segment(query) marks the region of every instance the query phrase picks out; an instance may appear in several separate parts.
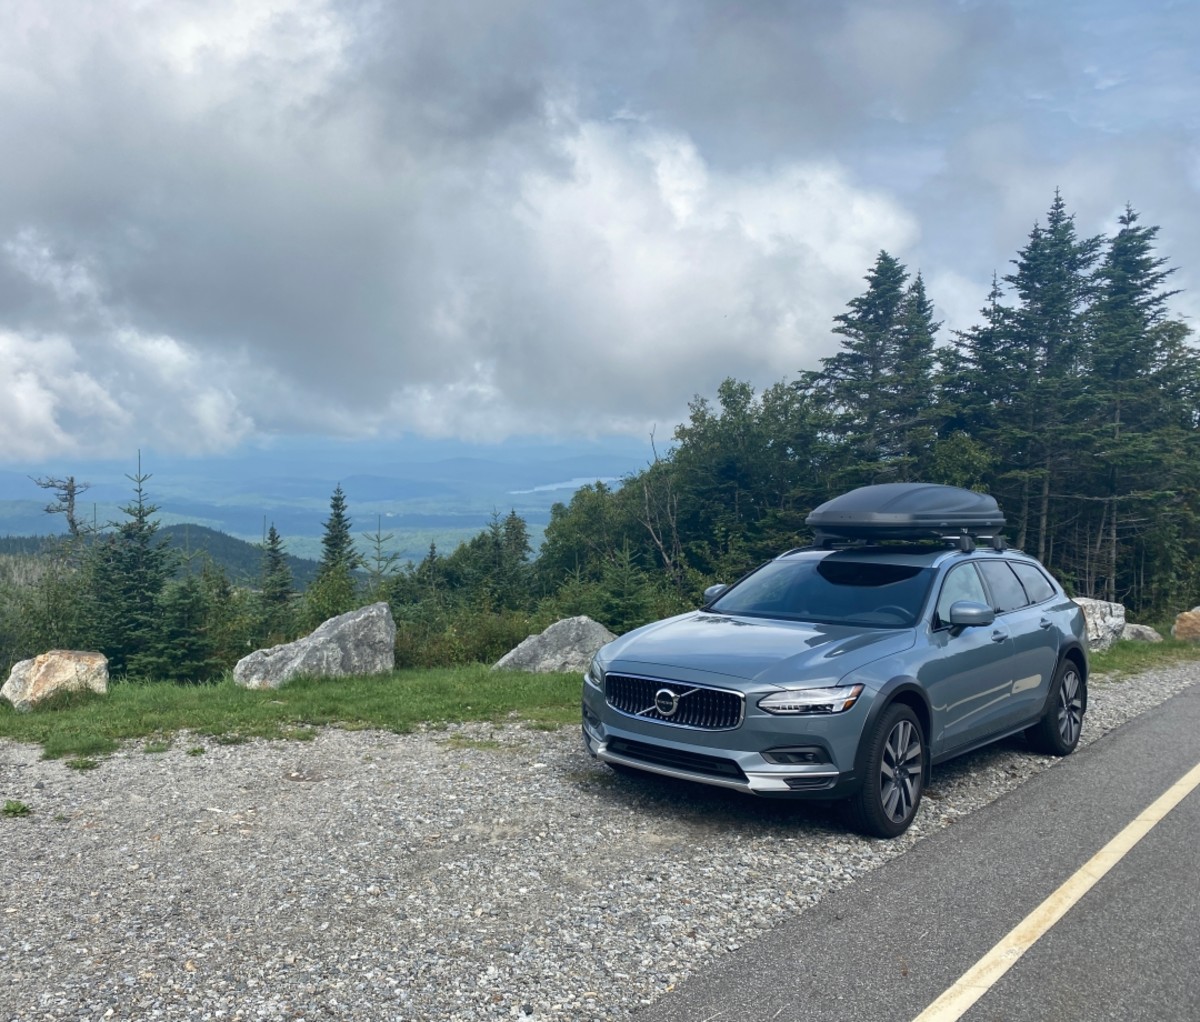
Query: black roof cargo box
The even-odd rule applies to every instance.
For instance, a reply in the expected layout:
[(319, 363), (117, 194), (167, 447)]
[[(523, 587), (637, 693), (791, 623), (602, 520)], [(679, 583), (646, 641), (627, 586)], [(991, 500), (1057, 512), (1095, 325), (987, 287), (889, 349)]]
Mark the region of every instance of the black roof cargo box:
[(825, 502), (812, 511), (805, 523), (813, 529), (818, 544), (830, 537), (875, 540), (905, 540), (962, 535), (977, 537), (998, 535), (1006, 521), (993, 496), (957, 487), (920, 483), (889, 483), (861, 487)]

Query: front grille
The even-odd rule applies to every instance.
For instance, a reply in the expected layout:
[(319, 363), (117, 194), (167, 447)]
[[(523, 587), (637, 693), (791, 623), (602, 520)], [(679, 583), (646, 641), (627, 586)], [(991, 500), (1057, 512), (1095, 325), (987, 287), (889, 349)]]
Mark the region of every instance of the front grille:
[(737, 762), (726, 758), (672, 749), (614, 737), (607, 743), (608, 752), (630, 759), (696, 774), (746, 781), (746, 776)]
[(740, 693), (676, 682), (609, 673), (606, 680), (605, 691), (608, 705), (624, 714), (684, 727), (706, 730), (723, 730), (737, 728), (743, 719), (744, 698)]

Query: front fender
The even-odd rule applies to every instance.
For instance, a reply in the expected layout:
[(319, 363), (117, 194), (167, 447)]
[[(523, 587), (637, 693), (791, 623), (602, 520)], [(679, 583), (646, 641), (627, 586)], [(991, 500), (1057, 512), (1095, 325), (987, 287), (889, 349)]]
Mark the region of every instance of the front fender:
[(887, 682), (880, 688), (872, 702), (862, 729), (855, 758), (854, 771), (855, 778), (865, 778), (867, 773), (868, 738), (880, 717), (888, 707), (898, 700), (907, 703), (917, 715), (922, 727), (926, 749), (923, 783), (928, 784), (933, 755), (930, 742), (932, 712), (926, 693), (915, 679), (907, 676), (899, 676)]

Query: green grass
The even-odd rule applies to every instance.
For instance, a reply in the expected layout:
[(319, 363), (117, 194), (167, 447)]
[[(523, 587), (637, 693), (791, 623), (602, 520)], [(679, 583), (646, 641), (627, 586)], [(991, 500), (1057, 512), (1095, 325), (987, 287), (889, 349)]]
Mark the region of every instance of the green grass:
[(29, 806), (18, 800), (6, 800), (0, 812), (3, 816), (13, 818), (24, 817), (30, 815), (32, 811)]
[(69, 768), (79, 771), (89, 770), (98, 768), (100, 765), (100, 761), (90, 758), (78, 757), (64, 760), (64, 765)]
[[(1103, 674), (1114, 680), (1175, 663), (1200, 660), (1200, 644), (1181, 642), (1165, 637), (1162, 643), (1151, 643), (1128, 641), (1117, 642), (1105, 653), (1094, 653), (1089, 656), (1090, 671), (1094, 674)], [(1168, 629), (1158, 629), (1166, 636), (1170, 633)]]
[[(421, 724), (442, 725), (453, 722), (520, 720), (535, 728), (551, 728), (578, 721), (580, 692), (579, 675), (539, 675), (489, 670), (482, 665), (460, 669), (410, 670), (377, 677), (295, 681), (277, 690), (247, 690), (227, 679), (212, 685), (177, 685), (169, 683), (121, 682), (112, 684), (106, 697), (84, 692), (67, 694), (22, 714), (0, 700), (0, 737), (42, 745), (46, 758), (71, 758), (73, 767), (113, 752), (122, 741), (151, 740), (146, 751), (156, 751), (181, 731), (209, 737), (216, 743), (231, 744), (257, 737), (311, 741), (321, 726), (406, 732)], [(190, 746), (187, 754), (202, 754), (202, 747)]]

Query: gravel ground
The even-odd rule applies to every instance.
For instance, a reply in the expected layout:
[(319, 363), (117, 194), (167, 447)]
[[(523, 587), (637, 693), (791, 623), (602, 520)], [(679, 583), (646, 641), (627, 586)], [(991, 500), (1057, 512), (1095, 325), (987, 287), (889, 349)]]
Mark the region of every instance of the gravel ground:
[[(325, 729), (310, 742), (256, 741), (234, 746), (182, 735), (163, 753), (132, 744), (87, 772), (40, 759), (39, 748), (0, 741), (0, 798), (28, 804), (28, 817), (0, 816), (0, 1019), (499, 1019), (626, 1019), (705, 965), (1017, 785), (1054, 762), (1012, 741), (937, 768), (915, 826), (897, 842), (870, 840), (849, 834), (829, 812), (668, 781), (621, 778), (586, 757), (575, 728), (546, 733), (513, 726), (461, 725), (407, 735)], [(1095, 678), (1082, 741), (1089, 742), (1200, 678), (1200, 665), (1180, 665), (1111, 684)]]

